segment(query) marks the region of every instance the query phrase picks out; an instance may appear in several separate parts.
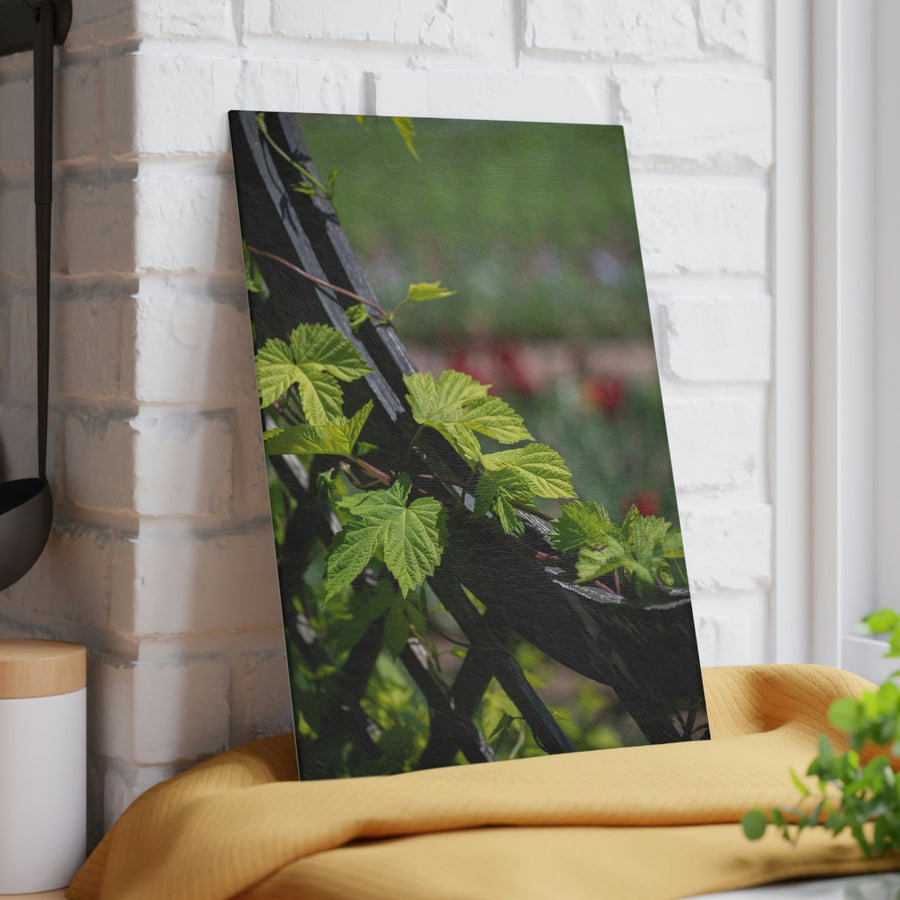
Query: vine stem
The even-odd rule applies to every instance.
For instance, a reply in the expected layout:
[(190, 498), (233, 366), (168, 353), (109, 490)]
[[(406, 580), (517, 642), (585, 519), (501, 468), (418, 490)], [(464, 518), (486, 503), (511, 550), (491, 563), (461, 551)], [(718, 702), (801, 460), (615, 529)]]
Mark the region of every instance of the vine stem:
[(315, 187), (319, 189), (324, 197), (329, 200), (331, 199), (331, 192), (317, 179), (312, 174), (309, 170), (283, 150), (274, 140), (269, 133), (263, 117), (259, 114), (257, 121), (260, 130), (272, 148), (285, 160), (299, 171), (302, 176), (306, 178)]
[(360, 302), (376, 311), (383, 320), (387, 321), (388, 313), (377, 303), (351, 291), (345, 289), (312, 275), (304, 270), (281, 257), (248, 245), (247, 250), (259, 256), (268, 258), (284, 266), (307, 279), (321, 286)]
[(379, 482), (389, 487), (391, 486), (392, 482), (388, 474), (382, 471), (356, 456), (348, 456), (344, 458), (360, 466), (365, 471)]

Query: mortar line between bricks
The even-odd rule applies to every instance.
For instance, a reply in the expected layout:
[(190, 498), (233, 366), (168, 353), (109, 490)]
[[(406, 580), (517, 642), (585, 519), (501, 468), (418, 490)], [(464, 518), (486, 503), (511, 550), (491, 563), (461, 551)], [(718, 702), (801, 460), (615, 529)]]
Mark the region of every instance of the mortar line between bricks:
[(625, 66), (641, 69), (645, 72), (649, 70), (655, 71), (657, 67), (693, 69), (702, 67), (715, 71), (725, 68), (732, 69), (746, 69), (756, 73), (764, 73), (765, 77), (771, 77), (770, 63), (738, 57), (720, 57), (700, 55), (695, 58), (661, 58), (649, 52), (645, 55), (631, 54), (609, 55), (600, 51), (522, 46), (522, 58), (540, 58), (556, 61), (563, 65), (571, 65), (574, 61), (600, 64), (608, 67)]

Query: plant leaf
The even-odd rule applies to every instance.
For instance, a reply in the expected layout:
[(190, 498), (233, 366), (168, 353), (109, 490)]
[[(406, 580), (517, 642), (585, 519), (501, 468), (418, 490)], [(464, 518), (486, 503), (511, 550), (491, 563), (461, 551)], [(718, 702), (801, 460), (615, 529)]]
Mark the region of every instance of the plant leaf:
[(265, 439), (265, 447), (267, 455), (316, 453), (346, 456), (353, 455), (359, 435), (373, 407), (373, 402), (369, 401), (350, 419), (341, 416), (328, 420), (324, 425), (303, 425), (279, 429), (276, 433), (269, 432), (269, 437)]
[[(369, 557), (349, 580), (356, 577), (374, 553), (381, 549), (386, 566), (396, 579), (404, 596), (424, 583), (439, 563), (446, 543), (446, 509), (432, 497), (421, 497), (406, 505), (411, 486), (409, 475), (401, 475), (390, 488), (356, 494), (338, 501), (337, 505), (349, 511), (355, 518), (340, 533), (345, 543), (354, 543), (357, 531), (362, 533), (360, 540)], [(356, 568), (358, 560), (349, 550), (345, 550), (332, 569), (333, 553), (328, 559), (328, 597), (348, 583), (344, 568)], [(339, 587), (332, 587), (332, 576)]]
[(550, 539), (554, 548), (561, 552), (568, 552), (588, 546), (604, 544), (611, 529), (618, 530), (611, 522), (608, 512), (601, 504), (592, 501), (588, 502), (574, 501), (561, 506), (559, 517), (554, 520)]
[(481, 462), (485, 470), (484, 476), (507, 485), (505, 491), (511, 499), (526, 502), (536, 496), (546, 498), (575, 497), (571, 481), (571, 473), (557, 452), (545, 444), (532, 443), (525, 446), (482, 455)]
[(442, 287), (439, 281), (432, 283), (425, 283), (411, 284), (404, 302), (424, 302), (454, 295), (456, 291)]
[(335, 537), (330, 546), (327, 567), (327, 587), (325, 601), (329, 600), (351, 584), (361, 573), (377, 550), (380, 542), (380, 528), (376, 525), (357, 525), (343, 528)]
[(296, 364), (301, 366), (310, 365), (328, 373), (341, 381), (350, 382), (370, 373), (370, 369), (352, 343), (334, 328), (324, 324), (301, 324), (291, 333), (291, 350)]
[(514, 443), (531, 437), (520, 416), (502, 400), (488, 395), (488, 386), (481, 384), (469, 375), (452, 370), (444, 370), (436, 381), (431, 373), (415, 373), (403, 377), (408, 390), (407, 398), (413, 417), (418, 424), (434, 428), (473, 466), (480, 455), (480, 445), (475, 433), (480, 433), (504, 443)]
[(832, 703), (828, 710), (828, 719), (835, 727), (847, 732), (851, 731), (858, 727), (860, 720), (860, 712), (859, 705), (856, 700), (849, 698), (840, 698)]
[(418, 161), (420, 160), (413, 143), (413, 139), (415, 135), (415, 129), (411, 118), (405, 117), (391, 117), (396, 128), (412, 156)]
[(345, 311), (349, 324), (354, 331), (364, 322), (371, 317), (364, 304), (359, 303), (348, 307)]
[(741, 820), (741, 825), (747, 838), (751, 840), (758, 840), (764, 836), (768, 823), (765, 813), (760, 809), (756, 808), (745, 813)]
[(292, 333), (290, 345), (277, 338), (270, 338), (256, 354), (257, 382), (261, 406), (269, 406), (285, 393), (293, 384), (297, 384), (304, 414), (311, 425), (322, 425), (335, 416), (341, 416), (343, 395), (337, 380), (349, 382), (371, 372), (354, 346), (331, 326), (317, 324), (300, 324)]

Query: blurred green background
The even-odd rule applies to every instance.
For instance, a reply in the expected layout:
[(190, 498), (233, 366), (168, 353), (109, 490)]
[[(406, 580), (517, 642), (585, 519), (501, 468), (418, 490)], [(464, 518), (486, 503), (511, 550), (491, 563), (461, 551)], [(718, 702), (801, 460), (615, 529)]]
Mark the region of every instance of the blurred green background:
[(605, 504), (615, 519), (634, 501), (644, 514), (657, 514), (678, 522), (625, 145), (621, 127), (414, 119), (416, 160), (391, 119), (368, 117), (365, 128), (354, 116), (301, 115), (301, 128), (322, 181), (336, 168), (334, 202), (350, 244), (382, 306), (389, 309), (403, 299), (411, 283), (439, 281), (457, 293), (450, 298), (404, 307), (394, 324), (422, 370), (460, 369), (489, 384), (523, 416), (534, 436), (557, 449), (571, 468), (579, 495)]

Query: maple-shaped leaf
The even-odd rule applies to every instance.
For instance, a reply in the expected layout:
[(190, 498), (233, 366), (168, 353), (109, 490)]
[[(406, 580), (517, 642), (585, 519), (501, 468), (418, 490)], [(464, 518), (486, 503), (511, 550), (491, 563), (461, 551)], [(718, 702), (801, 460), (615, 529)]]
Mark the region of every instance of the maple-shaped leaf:
[(571, 474), (558, 453), (544, 444), (533, 443), (526, 446), (480, 456), (484, 470), (477, 483), (473, 513), (477, 516), (483, 515), (489, 508), (496, 515), (506, 533), (521, 534), (525, 531), (521, 520), (515, 513), (514, 504), (530, 504), (536, 497), (553, 498), (574, 496), (571, 483)]
[(488, 386), (481, 384), (469, 375), (453, 370), (444, 370), (436, 381), (431, 373), (415, 373), (403, 377), (408, 390), (407, 400), (416, 423), (434, 428), (474, 467), (482, 451), (475, 433), (480, 433), (504, 443), (514, 443), (531, 437), (520, 416), (500, 398), (488, 395)]
[(266, 455), (299, 454), (326, 454), (348, 456), (353, 454), (361, 431), (373, 407), (373, 402), (369, 401), (351, 419), (341, 416), (330, 419), (324, 425), (300, 425), (267, 432), (264, 436)]
[(404, 597), (411, 591), (421, 586), (439, 564), (446, 541), (446, 510), (436, 499), (429, 497), (417, 498), (407, 505), (411, 484), (409, 476), (401, 475), (390, 488), (359, 493), (338, 501), (337, 505), (350, 512), (353, 518), (340, 532), (329, 557), (327, 569), (327, 597), (333, 596), (357, 577), (375, 553), (380, 551), (387, 567), (398, 583)]
[(633, 574), (643, 581), (653, 582), (652, 572), (636, 560), (630, 549), (620, 535), (612, 536), (604, 547), (582, 549), (579, 554), (576, 569), (578, 580), (582, 582), (594, 580), (617, 569), (622, 568), (629, 574)]
[(561, 552), (568, 552), (586, 547), (602, 544), (612, 525), (608, 512), (601, 504), (591, 501), (587, 502), (575, 501), (562, 505), (559, 516), (553, 523), (553, 528), (549, 537), (554, 548)]
[(575, 496), (571, 481), (571, 473), (558, 453), (547, 445), (539, 443), (532, 443), (524, 446), (483, 455), (481, 461), (485, 471), (483, 477), (487, 477), (496, 482), (508, 485), (506, 492), (511, 499), (527, 502), (536, 496), (546, 498), (563, 498)]
[(261, 406), (269, 406), (285, 393), (293, 384), (297, 384), (304, 415), (312, 426), (324, 424), (332, 417), (342, 415), (343, 393), (337, 381), (350, 382), (372, 371), (353, 345), (331, 326), (317, 323), (300, 325), (292, 331), (290, 345), (280, 339), (270, 338), (256, 354), (257, 380)]
[(504, 531), (508, 534), (524, 535), (524, 523), (516, 514), (515, 508), (510, 501), (509, 497), (527, 497), (518, 502), (528, 502), (534, 497), (523, 490), (523, 486), (515, 477), (514, 473), (509, 473), (510, 477), (506, 479), (501, 478), (495, 479), (482, 475), (476, 486), (473, 513), (476, 517), (484, 515), (489, 509), (496, 515)]

